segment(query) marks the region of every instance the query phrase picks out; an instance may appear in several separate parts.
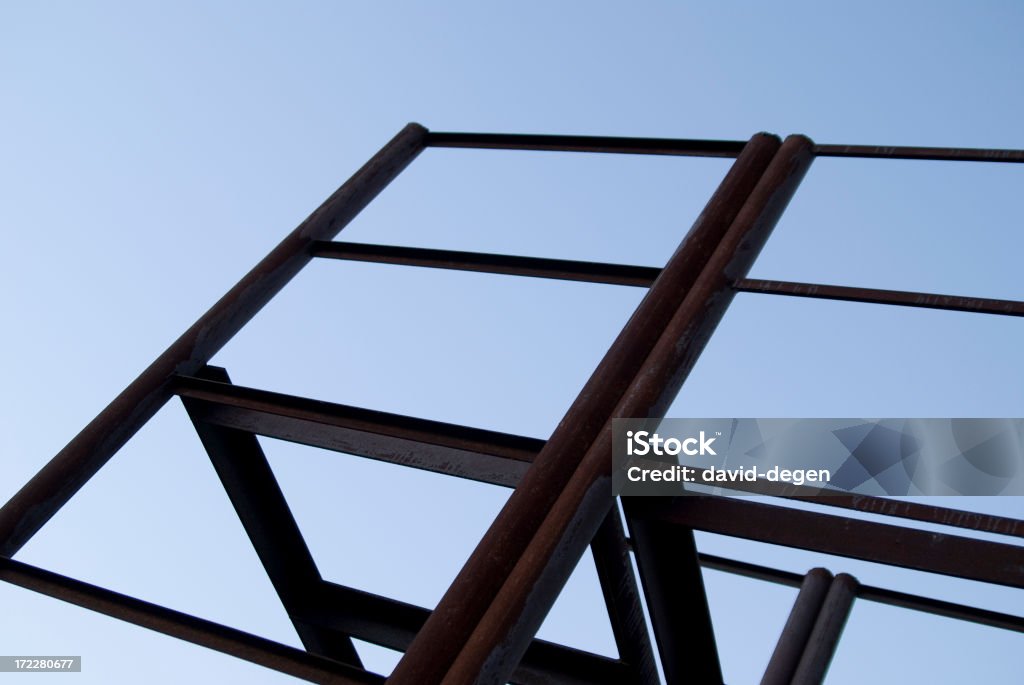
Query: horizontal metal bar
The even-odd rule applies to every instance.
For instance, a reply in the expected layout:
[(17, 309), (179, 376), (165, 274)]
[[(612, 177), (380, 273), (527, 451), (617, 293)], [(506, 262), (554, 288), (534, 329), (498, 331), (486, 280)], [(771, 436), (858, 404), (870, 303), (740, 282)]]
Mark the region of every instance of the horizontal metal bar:
[(320, 241), (312, 245), (312, 254), (317, 257), (356, 261), (405, 265), (467, 271), (644, 287), (650, 286), (661, 272), (661, 268), (605, 263), (433, 249), (343, 242)]
[[(860, 585), (858, 597), (862, 600), (891, 605), (944, 617), (1012, 631), (1024, 633), (1024, 617), (916, 595), (868, 585)], [(801, 574), (701, 552), (698, 558), (702, 566), (709, 569), (792, 587), (799, 587), (804, 578)]]
[(495, 484), (513, 487), (544, 444), (542, 440), (313, 400), (197, 378), (180, 376), (173, 391), (190, 401), (190, 411), (196, 420), (265, 436)]
[[(319, 587), (316, 599), (307, 606), (291, 608), (294, 616), (312, 624), (349, 634), (358, 639), (399, 651), (404, 651), (423, 625), (430, 613), (428, 609), (371, 593), (324, 581)], [(618, 685), (628, 680), (629, 669), (622, 661), (542, 640), (534, 639), (510, 682), (537, 685), (542, 683), (584, 685)]]
[[(197, 418), (217, 425), (322, 448), (393, 462), (514, 488), (525, 467), (543, 447), (543, 440), (335, 404), (191, 377), (178, 377), (176, 393), (199, 401), (191, 404)], [(1024, 521), (1010, 518), (872, 496), (835, 494), (817, 495), (815, 490), (784, 483), (785, 497), (830, 506), (1009, 536), (1024, 537)]]
[(1024, 547), (993, 542), (759, 503), (741, 498), (682, 496), (674, 498), (630, 498), (628, 515), (655, 519), (698, 530), (939, 574), (1024, 589)]
[(741, 279), (732, 284), (736, 291), (868, 303), (1013, 316), (1024, 316), (1024, 302), (998, 299), (968, 297), (901, 291), (793, 282), (752, 279)]
[(608, 153), (719, 157), (736, 158), (746, 143), (741, 141), (616, 137), (561, 135), (504, 134), (435, 132), (431, 131), (427, 137), (427, 147), (467, 148)]
[[(750, 483), (737, 482), (729, 484), (728, 488), (716, 489), (762, 495), (879, 515), (912, 520), (988, 533), (1024, 538), (1024, 520), (907, 501), (900, 499), (848, 493), (811, 486), (758, 480)], [(699, 473), (705, 469), (695, 467)]]
[(96, 586), (7, 558), (0, 558), (0, 580), (31, 590), (146, 628), (231, 655), (308, 681), (341, 685), (363, 685), (384, 683), (384, 677), (229, 627)]
[(847, 157), (926, 160), (953, 161), (997, 162), (1019, 163), (1024, 162), (1024, 150), (934, 147), (845, 145), (816, 145), (815, 154), (822, 157)]

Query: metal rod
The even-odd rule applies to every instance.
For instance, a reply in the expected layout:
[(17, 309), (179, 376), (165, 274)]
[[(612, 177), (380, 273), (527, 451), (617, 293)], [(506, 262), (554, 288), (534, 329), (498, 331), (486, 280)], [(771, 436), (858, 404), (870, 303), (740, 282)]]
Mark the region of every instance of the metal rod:
[[(447, 685), (467, 685), (472, 682), (500, 683), (514, 667), (611, 505), (611, 419), (634, 416), (661, 417), (666, 411), (732, 299), (731, 282), (746, 274), (813, 159), (811, 140), (801, 136), (791, 136), (778, 149), (726, 231), (666, 325), (659, 328), (659, 339), (615, 407), (605, 413), (597, 436), (493, 601), (443, 682)], [(671, 269), (671, 262), (651, 291)]]
[[(858, 599), (914, 610), (934, 615), (1012, 631), (1024, 633), (1024, 617), (916, 595), (868, 585), (859, 585)], [(699, 559), (702, 566), (709, 569), (798, 588), (804, 578), (800, 574), (709, 554), (701, 553)]]
[(1000, 162), (1019, 163), (1024, 162), (1024, 150), (934, 147), (882, 146), (852, 145), (818, 145), (815, 150), (816, 156), (827, 157), (849, 157), (928, 160), (949, 161)]
[[(307, 650), (359, 668), (363, 665), (348, 635), (308, 624), (298, 619), (292, 609), (310, 602), (322, 578), (261, 447), (253, 433), (214, 425), (201, 421), (192, 410), (194, 401), (185, 399), (185, 407), (220, 480), (280, 599)], [(205, 367), (200, 373), (211, 380), (223, 383), (230, 383), (227, 371), (214, 367)]]
[(833, 580), (833, 575), (824, 568), (814, 568), (805, 575), (800, 586), (800, 590), (787, 620), (783, 628), (764, 675), (760, 685), (790, 685), (812, 633), (820, 611)]
[(315, 243), (312, 252), (314, 256), (333, 259), (402, 265), (565, 280), (644, 287), (650, 286), (661, 272), (661, 268), (628, 265), (446, 250), (327, 241)]
[[(532, 465), (478, 545), (390, 677), (390, 685), (416, 685), (441, 682), (516, 563), (577, 466), (655, 344), (661, 331), (696, 279), (779, 146), (777, 138), (758, 134), (748, 143), (686, 238), (638, 307)], [(598, 519), (598, 524), (611, 506), (608, 497), (604, 511)]]
[(833, 579), (823, 602), (793, 678), (789, 682), (793, 685), (820, 685), (824, 680), (829, 666), (857, 595), (858, 581), (851, 575), (840, 573)]
[(736, 291), (867, 303), (1012, 316), (1024, 316), (1024, 302), (1018, 301), (984, 298), (976, 298), (925, 293), (805, 283), (751, 279), (740, 279), (732, 286)]
[(363, 670), (235, 629), (76, 580), (7, 558), (0, 558), (0, 580), (31, 590), (140, 626), (313, 682), (337, 685), (371, 685), (385, 682), (383, 677)]
[(945, 575), (1024, 589), (1024, 547), (789, 508), (748, 501), (743, 498), (682, 496), (674, 498), (637, 498), (630, 508), (630, 515), (671, 522), (681, 527), (808, 550)]
[(433, 147), (580, 152), (688, 156), (719, 157), (737, 157), (746, 143), (738, 141), (586, 136), (514, 134), (430, 132), (427, 138), (427, 146)]
[(170, 385), (175, 373), (194, 374), (312, 259), (309, 251), (312, 241), (332, 239), (413, 160), (424, 147), (427, 131), (417, 124), (409, 124), (304, 221), (145, 370), (0, 509), (0, 555), (11, 557), (170, 399)]

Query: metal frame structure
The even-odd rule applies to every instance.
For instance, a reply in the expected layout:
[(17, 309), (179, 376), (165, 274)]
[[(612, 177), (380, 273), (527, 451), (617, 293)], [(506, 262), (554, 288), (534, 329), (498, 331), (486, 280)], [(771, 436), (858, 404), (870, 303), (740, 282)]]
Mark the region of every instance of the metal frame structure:
[[(762, 683), (816, 683), (822, 681), (855, 597), (1024, 633), (1024, 618), (859, 584), (852, 576), (816, 569), (802, 575), (700, 553), (693, 538), (698, 530), (1024, 589), (1024, 548), (1017, 545), (727, 497), (627, 498), (623, 517), (611, 492), (611, 421), (616, 417), (663, 416), (737, 291), (1024, 316), (1024, 302), (749, 279), (747, 273), (814, 158), (828, 156), (1024, 163), (1024, 151), (817, 145), (806, 137), (757, 134), (747, 142), (431, 132), (410, 123), (193, 325), (0, 509), (0, 579), (314, 682), (467, 685), (474, 683), (658, 684), (660, 677), (651, 637), (657, 645), (661, 672), (668, 684), (723, 682), (701, 571), (710, 568), (801, 588)], [(234, 386), (225, 370), (207, 365), (213, 356), (313, 258), (353, 260), (645, 287), (649, 290), (554, 432), (546, 441)], [(336, 242), (333, 238), (427, 146), (724, 157), (736, 160), (665, 268)], [(163, 405), (179, 396), (243, 525), (306, 650), (297, 649), (19, 562), (13, 556)], [(433, 611), (323, 580), (256, 438), (266, 436), (513, 488), (513, 493), (441, 601)], [(619, 655), (614, 659), (537, 639), (534, 634), (587, 547), (592, 551)], [(1024, 521), (868, 496), (822, 497), (796, 489), (779, 495), (849, 510), (1022, 538)], [(405, 652), (388, 677), (365, 670), (351, 640), (355, 638)]]

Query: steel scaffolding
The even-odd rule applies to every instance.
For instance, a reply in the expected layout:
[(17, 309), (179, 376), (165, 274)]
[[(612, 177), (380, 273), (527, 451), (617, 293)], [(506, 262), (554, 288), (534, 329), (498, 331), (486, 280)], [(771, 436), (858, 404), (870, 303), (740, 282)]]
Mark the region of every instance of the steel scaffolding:
[[(651, 639), (657, 644), (661, 672), (668, 684), (723, 682), (701, 570), (709, 568), (800, 588), (765, 675), (763, 683), (817, 683), (823, 679), (853, 602), (859, 598), (1024, 633), (1024, 618), (860, 584), (853, 576), (817, 568), (802, 575), (698, 552), (694, 530), (1024, 589), (1024, 547), (1007, 543), (729, 497), (624, 498), (621, 504), (611, 495), (611, 421), (616, 417), (663, 417), (737, 291), (1024, 317), (1024, 302), (838, 286), (748, 279), (746, 274), (816, 156), (1022, 163), (1024, 151), (820, 145), (798, 134), (784, 140), (759, 132), (747, 142), (432, 132), (410, 123), (164, 352), (0, 510), (0, 579), (313, 682), (407, 685), (498, 683), (653, 684), (661, 679)], [(547, 441), (235, 386), (224, 369), (207, 365), (211, 358), (314, 257), (646, 287), (648, 292)], [(332, 239), (427, 146), (720, 157), (736, 160), (664, 268), (339, 242)], [(179, 397), (306, 650), (298, 649), (19, 562), (13, 556), (161, 407)], [(321, 577), (256, 437), (261, 435), (515, 489), (440, 602), (431, 610), (330, 582)], [(535, 633), (588, 546), (593, 555), (619, 656), (612, 658), (537, 639)], [(1018, 538), (1024, 537), (1024, 521), (872, 496), (787, 494), (814, 504)], [(388, 677), (364, 670), (352, 638), (405, 652)]]

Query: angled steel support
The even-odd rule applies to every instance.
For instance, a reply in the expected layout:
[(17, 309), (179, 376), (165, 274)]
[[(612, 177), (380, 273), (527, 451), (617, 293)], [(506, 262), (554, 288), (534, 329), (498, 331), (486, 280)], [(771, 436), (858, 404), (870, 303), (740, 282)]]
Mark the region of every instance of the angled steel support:
[(629, 498), (624, 498), (631, 537), (637, 560), (637, 565), (648, 606), (666, 681), (670, 685), (689, 683), (693, 685), (721, 685), (723, 679), (711, 616), (693, 533), (688, 530), (679, 530), (662, 522), (629, 517)]
[(591, 543), (591, 551), (602, 590), (616, 644), (621, 660), (629, 666), (628, 677), (622, 680), (623, 684), (642, 685), (655, 684), (659, 682), (653, 651), (643, 610), (643, 605), (633, 568), (629, 546), (617, 507), (613, 507), (602, 523)]
[[(253, 434), (204, 422), (193, 413), (192, 400), (184, 399), (184, 405), (220, 480), (300, 638), (308, 651), (359, 667), (362, 665), (351, 639), (346, 634), (312, 625), (298, 618), (297, 610), (313, 602), (322, 579), (260, 445)], [(216, 367), (205, 367), (199, 372), (202, 377), (221, 383), (230, 383), (227, 371)]]

